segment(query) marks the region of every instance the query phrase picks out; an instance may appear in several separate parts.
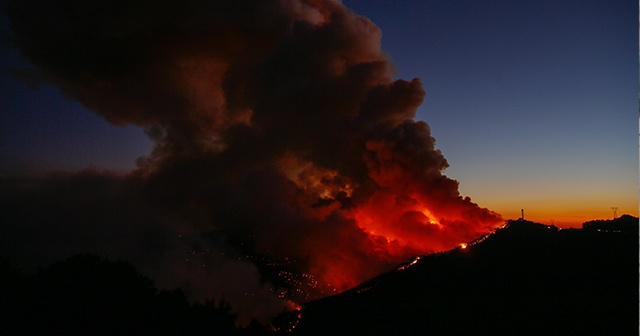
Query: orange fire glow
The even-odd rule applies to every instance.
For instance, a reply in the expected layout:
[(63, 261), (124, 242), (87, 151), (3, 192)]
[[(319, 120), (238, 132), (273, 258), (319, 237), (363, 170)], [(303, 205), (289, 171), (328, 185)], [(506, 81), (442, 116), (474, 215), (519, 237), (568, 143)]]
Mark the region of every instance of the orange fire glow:
[[(312, 207), (305, 209), (307, 219), (320, 221), (319, 229), (305, 247), (309, 257), (309, 272), (315, 276), (326, 294), (351, 288), (379, 273), (389, 269), (413, 256), (466, 247), (461, 241), (473, 241), (502, 223), (500, 216), (479, 207), (468, 199), (457, 196), (457, 183), (442, 176), (440, 182), (420, 181), (425, 178), (394, 167), (378, 167), (372, 176), (377, 185), (374, 191), (362, 197), (353, 197), (360, 186), (338, 171), (320, 167), (289, 152), (279, 160), (279, 167), (300, 192), (297, 197)], [(429, 190), (429, 184), (442, 183), (437, 191)], [(350, 206), (344, 207), (343, 199), (349, 199)]]

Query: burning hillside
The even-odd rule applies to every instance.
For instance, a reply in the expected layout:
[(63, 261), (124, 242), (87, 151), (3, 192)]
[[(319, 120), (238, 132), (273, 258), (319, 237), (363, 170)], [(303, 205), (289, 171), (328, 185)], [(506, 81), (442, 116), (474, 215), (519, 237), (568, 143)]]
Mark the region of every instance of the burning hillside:
[[(163, 222), (155, 230), (172, 232), (215, 231), (273, 259), (296, 259), (296, 269), (324, 285), (343, 291), (414, 255), (449, 249), (474, 239), (502, 223), (501, 217), (460, 195), (457, 182), (442, 174), (448, 165), (426, 123), (413, 118), (425, 95), (420, 80), (393, 80), (393, 65), (380, 48), (380, 31), (371, 21), (355, 14), (334, 0), (149, 1), (118, 3), (110, 1), (5, 1), (3, 5), (11, 23), (13, 42), (33, 65), (31, 75), (57, 88), (116, 125), (139, 125), (156, 143), (152, 153), (139, 159), (137, 168), (123, 178), (97, 177), (117, 181), (117, 187), (104, 186), (84, 191), (92, 197), (72, 196), (71, 202), (61, 204), (70, 210), (81, 201), (87, 208), (111, 198), (128, 210), (127, 231), (139, 224), (136, 219), (145, 219), (144, 228)], [(222, 238), (213, 243), (221, 253), (218, 257), (236, 274), (243, 272), (224, 251), (229, 241)], [(46, 189), (51, 199), (74, 188)], [(243, 265), (252, 261), (241, 257)]]

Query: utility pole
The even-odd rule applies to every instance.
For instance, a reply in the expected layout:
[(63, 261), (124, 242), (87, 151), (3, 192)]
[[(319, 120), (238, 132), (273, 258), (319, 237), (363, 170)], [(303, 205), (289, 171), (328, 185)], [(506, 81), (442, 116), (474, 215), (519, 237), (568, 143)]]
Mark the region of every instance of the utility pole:
[(524, 220), (524, 209), (521, 209), (521, 218), (519, 219)]
[(618, 207), (611, 207), (611, 208), (613, 211), (613, 219), (616, 219), (617, 217), (617, 213)]

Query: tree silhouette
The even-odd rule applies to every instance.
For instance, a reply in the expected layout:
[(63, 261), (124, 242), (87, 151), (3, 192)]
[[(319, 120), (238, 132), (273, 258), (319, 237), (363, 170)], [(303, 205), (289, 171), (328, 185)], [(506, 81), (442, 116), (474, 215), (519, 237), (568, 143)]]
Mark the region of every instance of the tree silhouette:
[(122, 261), (107, 261), (95, 255), (77, 255), (30, 276), (23, 276), (6, 262), (0, 263), (2, 292), (1, 296), (5, 313), (0, 321), (5, 333), (19, 335), (214, 335), (237, 335), (238, 331), (235, 325), (236, 318), (227, 302), (222, 301), (217, 304), (213, 301), (190, 304), (183, 290), (159, 291), (151, 280), (141, 274), (129, 263)]

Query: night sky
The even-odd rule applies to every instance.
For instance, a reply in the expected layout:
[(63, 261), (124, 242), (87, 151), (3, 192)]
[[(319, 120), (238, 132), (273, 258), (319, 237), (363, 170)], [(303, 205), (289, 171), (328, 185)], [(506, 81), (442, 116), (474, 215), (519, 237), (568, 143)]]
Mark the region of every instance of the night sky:
[[(421, 78), (427, 95), (416, 116), (428, 122), (439, 147), (451, 165), (444, 173), (459, 181), (461, 193), (508, 218), (518, 218), (523, 207), (529, 219), (575, 225), (592, 218), (607, 218), (612, 215), (610, 207), (617, 206), (620, 213), (637, 214), (637, 50), (637, 2), (633, 1), (375, 1), (345, 1), (345, 6), (370, 19), (382, 30), (382, 48), (392, 59), (397, 69), (396, 77), (404, 79)], [(2, 130), (1, 171), (3, 175), (23, 175), (55, 170), (77, 170), (92, 166), (121, 172), (134, 168), (137, 157), (150, 153), (153, 144), (139, 127), (115, 127), (52, 87), (17, 79), (14, 70), (28, 66), (16, 50), (4, 45), (1, 56), (6, 69), (2, 73)], [(1, 23), (6, 34), (7, 22), (4, 17)]]
[[(370, 19), (382, 30), (382, 49), (392, 58), (397, 70), (396, 79), (420, 78), (427, 93), (416, 117), (428, 122), (437, 143), (451, 166), (444, 173), (459, 181), (461, 193), (508, 218), (518, 218), (523, 207), (527, 218), (550, 223), (578, 225), (587, 219), (612, 217), (611, 207), (617, 206), (619, 213), (637, 214), (637, 54), (637, 1), (375, 1), (344, 1), (345, 6)], [(91, 166), (121, 172), (134, 168), (137, 157), (150, 153), (153, 144), (139, 127), (115, 127), (50, 86), (18, 79), (15, 70), (28, 66), (16, 50), (4, 44), (1, 56), (5, 69), (0, 78), (4, 90), (0, 102), (2, 117), (1, 174), (6, 175), (37, 174), (52, 170), (78, 170)], [(4, 17), (1, 24), (7, 35), (7, 21)]]
[(376, 6), (366, 1), (345, 1), (355, 12), (371, 18), (382, 30), (383, 50), (389, 53), (397, 65), (399, 78), (422, 78), (427, 95), (417, 115), (428, 122), (440, 148), (451, 165), (444, 173), (460, 181), (460, 190), (480, 204), (500, 213), (507, 218), (519, 218), (522, 207), (528, 219), (559, 225), (571, 223), (576, 226), (590, 218), (608, 218), (613, 215), (610, 207), (617, 206), (619, 212), (637, 214), (638, 151), (637, 147), (638, 73), (637, 1), (388, 1)]
[[(128, 260), (164, 288), (182, 287), (191, 298), (225, 297), (246, 318), (270, 318), (290, 304), (341, 292), (394, 267), (413, 256), (449, 250), (479, 238), (522, 214), (526, 219), (564, 227), (578, 227), (585, 221), (625, 214), (637, 215), (638, 161), (638, 3), (631, 1), (344, 1), (151, 1), (127, 2), (62, 0), (54, 2), (5, 0), (2, 21), (2, 132), (0, 198), (3, 208), (3, 256), (32, 269), (83, 251)], [(265, 265), (284, 267), (270, 283)]]

